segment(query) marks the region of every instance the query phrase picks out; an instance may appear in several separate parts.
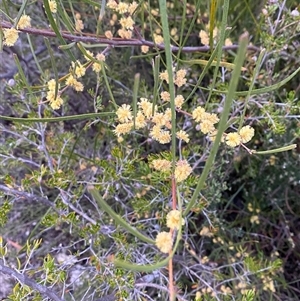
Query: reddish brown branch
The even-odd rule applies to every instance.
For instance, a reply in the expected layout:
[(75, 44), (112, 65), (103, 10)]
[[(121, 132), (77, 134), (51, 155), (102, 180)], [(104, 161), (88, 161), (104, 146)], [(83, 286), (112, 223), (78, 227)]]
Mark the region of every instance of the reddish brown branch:
[[(104, 36), (98, 36), (91, 34), (87, 34), (83, 33), (79, 34), (71, 34), (67, 32), (61, 32), (62, 37), (66, 40), (72, 42), (81, 42), (95, 44), (102, 44), (111, 45), (112, 47), (139, 46), (145, 45), (155, 49), (164, 50), (165, 48), (163, 44), (157, 45), (154, 42), (148, 41), (142, 38), (140, 39), (127, 39), (117, 38), (109, 39)], [(210, 46), (184, 47), (171, 46), (171, 51), (176, 53), (180, 50), (185, 53), (202, 52), (206, 52), (210, 51)], [(46, 37), (57, 37), (54, 31), (42, 29), (32, 28), (26, 28), (18, 31), (22, 32), (35, 35), (40, 35)], [(232, 45), (230, 46), (225, 46), (222, 48), (224, 51), (235, 50), (240, 46), (236, 45)], [(11, 28), (13, 24), (3, 21), (0, 23), (0, 27), (5, 28)], [(254, 46), (248, 46), (248, 50), (251, 51), (259, 52), (261, 48)]]

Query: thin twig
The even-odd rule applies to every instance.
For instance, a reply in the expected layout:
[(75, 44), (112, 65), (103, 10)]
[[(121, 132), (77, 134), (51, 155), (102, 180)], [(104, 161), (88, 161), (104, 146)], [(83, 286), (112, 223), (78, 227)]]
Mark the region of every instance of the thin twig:
[[(97, 36), (93, 34), (71, 34), (63, 30), (61, 34), (65, 40), (72, 42), (82, 42), (86, 43), (110, 45), (114, 47), (139, 46), (145, 45), (155, 49), (165, 50), (165, 45), (161, 44), (158, 45), (151, 41), (148, 41), (144, 39), (129, 39), (115, 38), (109, 39), (104, 36)], [(171, 46), (171, 50), (174, 54), (179, 51), (186, 53), (201, 52), (208, 52), (211, 50), (209, 46), (183, 47)], [(20, 32), (36, 35), (40, 35), (46, 37), (57, 37), (54, 31), (42, 29), (32, 28), (26, 28), (24, 29), (19, 29)], [(225, 46), (222, 48), (224, 51), (237, 50), (239, 47), (238, 43), (230, 46)], [(0, 22), (0, 27), (5, 28), (10, 28), (13, 26), (9, 22), (4, 21)], [(262, 49), (256, 46), (250, 45), (246, 48), (250, 51), (258, 52)]]
[(52, 208), (54, 211), (60, 215), (61, 213), (60, 211), (56, 209), (54, 204), (46, 198), (37, 196), (36, 195), (15, 189), (10, 188), (7, 186), (0, 184), (0, 190), (5, 192), (6, 194), (21, 198), (22, 199), (26, 199), (36, 201), (43, 203), (48, 206)]
[(39, 284), (27, 276), (23, 274), (21, 274), (15, 270), (8, 267), (4, 265), (3, 260), (0, 260), (0, 272), (5, 273), (3, 274), (9, 275), (17, 279), (22, 285), (26, 285), (37, 291), (43, 296), (47, 297), (55, 301), (65, 301), (59, 297), (51, 290), (47, 287)]

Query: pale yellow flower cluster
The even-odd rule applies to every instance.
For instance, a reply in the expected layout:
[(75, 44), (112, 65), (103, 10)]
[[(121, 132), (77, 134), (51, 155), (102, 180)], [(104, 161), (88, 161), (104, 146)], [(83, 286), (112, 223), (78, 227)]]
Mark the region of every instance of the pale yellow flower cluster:
[(75, 91), (79, 92), (83, 91), (84, 87), (82, 83), (78, 81), (77, 80), (73, 75), (69, 75), (65, 82), (67, 86), (68, 86), (72, 87)]
[(116, 112), (117, 117), (120, 124), (117, 125), (114, 131), (114, 132), (119, 138), (121, 134), (122, 135), (127, 134), (133, 127), (133, 121), (132, 123), (133, 116), (131, 110), (131, 106), (129, 105), (123, 104)]
[(10, 47), (14, 45), (18, 39), (18, 32), (15, 28), (11, 28), (9, 29), (3, 29), (4, 39), (4, 45)]
[(230, 287), (223, 285), (221, 285), (220, 290), (224, 295), (227, 295), (232, 294), (232, 291)]
[(177, 138), (186, 142), (187, 143), (190, 141), (189, 136), (184, 130), (181, 130), (177, 132), (176, 135)]
[(252, 217), (251, 215), (250, 221), (252, 224), (256, 223), (254, 224), (259, 224), (260, 223), (259, 218), (259, 216), (257, 215), (253, 215)]
[[(215, 128), (215, 124), (219, 122), (219, 119), (216, 114), (212, 113), (207, 113), (203, 107), (199, 106), (193, 110), (192, 114), (192, 118), (197, 122), (199, 122), (199, 127), (198, 127), (203, 134), (207, 134), (211, 141), (214, 141), (217, 134), (217, 130)], [(248, 125), (243, 127), (237, 132), (228, 133), (228, 134), (224, 133), (221, 141), (226, 143), (228, 146), (235, 147), (241, 144), (246, 143), (250, 141), (254, 135), (254, 129)]]
[[(164, 253), (168, 253), (171, 251), (173, 243), (172, 234), (172, 232), (164, 232), (166, 231), (158, 233), (158, 234), (156, 238), (155, 243), (157, 247), (160, 251)], [(172, 230), (177, 230), (182, 226), (186, 223), (185, 222), (179, 210), (171, 210), (167, 215), (166, 219), (167, 223), (167, 227), (171, 229)]]
[(253, 138), (254, 134), (254, 129), (248, 125), (243, 127), (242, 127), (239, 132), (234, 132), (226, 134), (226, 139), (225, 143), (230, 146), (233, 147), (235, 147), (248, 142)]
[(191, 174), (192, 170), (191, 166), (189, 164), (186, 160), (179, 160), (176, 164), (175, 170), (174, 172), (174, 176), (177, 183), (181, 182), (187, 179), (187, 177)]
[(157, 44), (160, 45), (158, 44), (163, 44), (164, 41), (162, 36), (159, 34), (154, 33), (153, 35), (153, 39), (156, 45)]
[(202, 236), (211, 237), (213, 237), (213, 234), (208, 227), (204, 226), (200, 232), (199, 234)]
[(132, 17), (138, 5), (134, 0), (131, 4), (129, 4), (125, 3), (120, 1), (121, 2), (118, 2), (114, 0), (110, 0), (106, 3), (107, 7), (121, 15), (122, 15), (121, 20), (120, 18), (119, 22), (122, 28), (118, 30), (118, 35), (122, 38), (126, 39), (130, 39), (132, 36), (132, 32), (135, 23)]
[(166, 219), (167, 221), (167, 227), (171, 229), (172, 230), (177, 230), (182, 226), (186, 223), (185, 222), (181, 215), (181, 212), (178, 210), (171, 210), (167, 215)]
[[(178, 183), (184, 181), (191, 174), (192, 170), (191, 166), (189, 164), (186, 160), (179, 160), (176, 164), (174, 172), (174, 175), (175, 179)], [(172, 166), (171, 162), (165, 159), (154, 159), (151, 163), (152, 167), (158, 171), (167, 172), (171, 171)]]
[(50, 9), (50, 10), (52, 13), (56, 13), (57, 11), (57, 4), (55, 0), (50, 0), (48, 1)]
[[(197, 292), (195, 301), (202, 300), (204, 300), (206, 296), (208, 294), (212, 297), (216, 297), (216, 292), (212, 290), (213, 289), (209, 287), (205, 287), (201, 289), (201, 292)], [(221, 285), (220, 289), (221, 293), (225, 295), (229, 295), (232, 294), (232, 289), (231, 291), (230, 287), (223, 285)], [(202, 295), (203, 297), (204, 299), (202, 299)]]
[(199, 32), (199, 37), (200, 39), (202, 44), (206, 46), (210, 45), (209, 44), (209, 37), (206, 31), (202, 30)]
[(71, 63), (72, 69), (74, 72), (77, 78), (79, 78), (85, 75), (86, 69), (78, 60), (75, 62), (73, 62)]
[(80, 32), (84, 29), (84, 25), (82, 19), (81, 21), (81, 16), (78, 12), (75, 16), (76, 20), (75, 21), (75, 27), (76, 31)]
[[(157, 113), (157, 106), (154, 106), (149, 100), (145, 98), (141, 98), (138, 104), (139, 109), (136, 116), (135, 121), (135, 128), (140, 129), (144, 127), (150, 122), (152, 126), (150, 133), (150, 137), (162, 144), (170, 143), (171, 139), (170, 129), (171, 127), (171, 112), (170, 108), (166, 109), (164, 113)], [(125, 114), (126, 110), (128, 114), (131, 110), (131, 108), (129, 105), (124, 107), (124, 105), (118, 109), (116, 113), (118, 117), (119, 125), (115, 128), (114, 132), (118, 137), (129, 132), (133, 126), (133, 118), (129, 119), (125, 122), (124, 118), (119, 118)]]
[[(186, 82), (186, 70), (182, 69), (180, 69), (175, 73), (174, 80), (174, 84), (179, 87), (183, 86)], [(162, 72), (161, 72), (159, 76), (160, 79), (169, 83), (169, 78), (167, 70), (166, 70)]]
[(156, 159), (152, 161), (152, 167), (157, 170), (160, 171), (164, 172), (168, 172), (171, 171), (172, 163), (169, 161), (165, 159)]
[(263, 289), (265, 291), (270, 291), (274, 293), (276, 292), (276, 291), (273, 279), (269, 276), (262, 275)]
[(84, 87), (82, 83), (77, 80), (79, 78), (85, 75), (86, 69), (78, 60), (76, 62), (72, 62), (70, 70), (71, 74), (67, 77), (66, 81), (66, 85), (71, 87), (76, 91), (78, 92), (83, 91)]
[[(181, 95), (177, 95), (174, 100), (175, 106), (177, 109), (181, 109), (184, 102), (185, 101), (183, 96)], [(168, 102), (170, 101), (170, 93), (166, 91), (162, 91), (160, 95), (162, 100)]]
[(192, 114), (192, 118), (197, 122), (199, 122), (199, 126), (202, 133), (205, 134), (209, 134), (214, 133), (215, 129), (216, 130), (214, 125), (219, 122), (219, 119), (216, 114), (212, 113), (207, 113), (203, 107), (199, 106), (193, 110)]
[[(206, 28), (207, 31), (203, 30), (202, 29), (199, 33), (199, 37), (203, 45), (208, 46), (209, 44), (209, 36), (207, 32), (208, 30), (209, 32), (209, 23)], [(218, 37), (219, 32), (218, 28), (214, 28), (213, 33), (213, 38), (215, 42), (216, 40), (217, 35)], [(232, 44), (231, 40), (228, 38), (226, 38), (225, 42), (225, 46), (231, 46)]]
[[(105, 58), (106, 59), (104, 54), (100, 53), (98, 53), (95, 58), (100, 62), (93, 62), (92, 66), (92, 70), (97, 73), (101, 72), (102, 66), (101, 62), (105, 62)], [(94, 58), (94, 54), (91, 52), (87, 50), (87, 53), (89, 56)], [(91, 59), (87, 56), (85, 56), (85, 58), (87, 61), (91, 61)]]
[(59, 90), (59, 83), (58, 86), (58, 90), (56, 98), (55, 95), (55, 91), (56, 83), (55, 79), (52, 79), (48, 82), (47, 87), (48, 85), (48, 90), (46, 98), (49, 102), (52, 109), (56, 110), (60, 108), (63, 103), (63, 100), (60, 95)]
[(17, 25), (17, 29), (23, 29), (29, 27), (31, 27), (31, 20), (30, 16), (26, 15), (22, 15)]
[(6, 46), (10, 47), (14, 45), (18, 39), (18, 35), (19, 31), (17, 29), (25, 29), (26, 28), (31, 26), (31, 18), (27, 15), (22, 15), (19, 20), (18, 25), (17, 23), (16, 29), (12, 27), (12, 28), (7, 29), (3, 29), (4, 40), (3, 41)]
[(164, 232), (166, 231), (158, 233), (158, 234), (156, 238), (155, 243), (157, 247), (160, 251), (164, 253), (168, 253), (171, 251), (173, 243), (172, 237), (170, 232)]
[(117, 110), (116, 114), (120, 123), (127, 123), (131, 122), (133, 118), (130, 105), (124, 104)]
[(143, 45), (142, 44), (141, 49), (142, 53), (146, 53), (145, 54), (149, 52), (149, 46)]

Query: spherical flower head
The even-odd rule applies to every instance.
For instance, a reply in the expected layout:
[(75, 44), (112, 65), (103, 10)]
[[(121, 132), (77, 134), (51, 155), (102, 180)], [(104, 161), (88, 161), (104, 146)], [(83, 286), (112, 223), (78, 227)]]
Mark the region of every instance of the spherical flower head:
[(127, 29), (133, 30), (133, 26), (135, 23), (131, 17), (131, 16), (127, 17), (123, 17), (120, 19), (120, 23), (123, 29), (129, 30)]
[(76, 80), (73, 75), (70, 75), (66, 80), (66, 85), (69, 86), (73, 86), (76, 81)]
[(162, 36), (154, 33), (153, 35), (153, 39), (156, 45), (157, 44), (163, 44), (164, 41)]
[(144, 115), (141, 111), (138, 111), (136, 116), (135, 123), (135, 128), (137, 129), (139, 129), (143, 128), (147, 125), (145, 116)]
[(159, 232), (157, 236), (155, 242), (156, 245), (159, 250), (164, 253), (168, 253), (171, 251), (173, 243), (171, 235), (171, 233), (167, 232)]
[(178, 229), (185, 224), (185, 222), (181, 215), (181, 212), (178, 210), (171, 210), (167, 215), (167, 227), (168, 227), (173, 230)]
[(174, 84), (178, 86), (179, 87), (183, 86), (186, 82), (186, 79), (185, 78), (181, 79), (182, 78), (177, 78), (174, 80)]
[(57, 11), (57, 4), (55, 0), (50, 0), (48, 1), (50, 9), (50, 10), (52, 13), (56, 13)]
[(186, 75), (187, 71), (185, 69), (181, 69), (176, 72), (176, 77), (179, 78), (183, 79)]
[(119, 3), (115, 9), (115, 10), (121, 14), (123, 14), (127, 13), (129, 5), (127, 3), (123, 2), (119, 2)]
[(177, 95), (174, 100), (175, 103), (175, 107), (179, 109), (181, 109), (184, 102), (184, 97), (181, 95)]
[(17, 29), (23, 29), (27, 27), (31, 27), (31, 20), (30, 16), (26, 15), (22, 15), (17, 25)]
[(145, 54), (149, 52), (149, 46), (145, 45), (142, 45), (141, 48), (142, 53), (146, 53)]
[(131, 16), (135, 11), (138, 6), (137, 2), (133, 1), (130, 5), (129, 3), (128, 11)]
[(250, 221), (252, 224), (256, 223), (254, 224), (259, 224), (260, 223), (259, 218), (257, 215), (253, 215), (252, 217), (251, 215)]
[(47, 85), (49, 90), (51, 91), (55, 91), (56, 83), (55, 79), (52, 79), (48, 81)]
[(99, 53), (96, 55), (96, 59), (100, 61), (101, 62), (105, 62), (106, 58), (104, 54), (103, 53)]
[(254, 129), (248, 125), (243, 127), (242, 127), (239, 132), (239, 133), (241, 140), (242, 143), (246, 143), (250, 141), (253, 138), (254, 134)]
[(216, 114), (212, 113), (207, 113), (205, 112), (202, 117), (203, 120), (206, 120), (212, 123), (213, 124), (215, 124), (219, 122), (219, 119)]
[(164, 172), (168, 172), (171, 171), (172, 163), (169, 161), (165, 159), (156, 159), (152, 161), (152, 167), (157, 170), (160, 171)]
[(109, 0), (106, 5), (107, 7), (113, 10), (116, 10), (118, 6), (118, 3), (114, 0)]
[(121, 123), (127, 123), (131, 121), (133, 117), (132, 114), (130, 105), (124, 104), (121, 107), (120, 106), (116, 112), (117, 118), (118, 116), (118, 121)]
[(123, 29), (119, 29), (118, 32), (118, 34), (121, 38), (126, 39), (131, 39), (132, 35), (132, 31), (128, 30), (126, 30), (122, 28)]
[(150, 132), (150, 137), (151, 137), (155, 140), (161, 143), (161, 144), (165, 144), (170, 142), (171, 140), (171, 136), (169, 132), (169, 131), (164, 130), (163, 131), (159, 125), (154, 125), (151, 131)]
[(154, 139), (162, 144), (166, 144), (170, 142), (171, 140), (171, 136), (169, 132), (169, 131), (164, 130), (160, 129), (160, 126), (155, 125), (150, 133), (150, 136)]
[(165, 82), (169, 83), (169, 78), (167, 70), (165, 70), (165, 71), (160, 73), (159, 76), (159, 78), (163, 81), (167, 81)]
[(186, 77), (185, 79), (186, 74), (186, 70), (182, 69), (181, 69), (176, 72), (176, 76), (174, 82), (174, 84), (178, 86), (179, 87), (183, 86), (186, 82)]
[(226, 140), (225, 142), (228, 146), (232, 147), (236, 147), (236, 146), (240, 145), (241, 141), (241, 139), (240, 135), (236, 132), (231, 132), (233, 133), (228, 133), (226, 136)]
[[(91, 51), (87, 50), (86, 51), (89, 56), (94, 57), (94, 55)], [(84, 58), (88, 61), (92, 60), (87, 56), (85, 54)]]
[(230, 38), (226, 38), (225, 41), (225, 46), (232, 46), (233, 43), (232, 42)]
[(173, 27), (170, 32), (171, 36), (173, 36), (173, 37), (177, 34), (178, 30), (176, 27)]
[(83, 91), (83, 84), (76, 80), (73, 75), (70, 75), (66, 80), (66, 85), (74, 88), (77, 92), (82, 91)]
[(164, 101), (168, 101), (169, 103), (170, 99), (170, 93), (166, 91), (162, 91), (160, 95), (162, 100)]
[(114, 131), (113, 129), (114, 134), (118, 137), (121, 135), (122, 135), (126, 134), (130, 132), (133, 126), (133, 124), (131, 121), (130, 123), (126, 123), (118, 124), (115, 129)]
[(3, 29), (4, 39), (4, 45), (8, 46), (9, 47), (13, 46), (16, 42), (18, 38), (18, 32), (15, 28), (11, 28), (9, 29)]
[(205, 114), (205, 109), (203, 107), (199, 106), (198, 107), (194, 109), (192, 113), (192, 117), (196, 122), (200, 122), (203, 118), (203, 117)]
[(100, 63), (96, 62), (95, 61), (92, 65), (92, 70), (97, 73), (101, 71), (102, 67)]
[(111, 39), (113, 38), (113, 35), (111, 31), (109, 30), (107, 30), (107, 32), (106, 30), (104, 34), (106, 38)]
[(180, 131), (176, 133), (176, 136), (177, 138), (182, 140), (186, 142), (187, 144), (189, 141), (190, 140), (188, 135), (185, 131), (181, 130)]
[(82, 20), (78, 19), (76, 20), (75, 21), (75, 27), (76, 31), (81, 32), (84, 28), (84, 24)]
[(47, 93), (46, 99), (51, 102), (52, 101), (56, 100), (55, 99), (55, 91), (53, 90), (49, 90)]
[[(150, 118), (152, 115), (153, 108), (153, 104), (152, 103), (147, 100), (149, 99), (144, 98), (140, 98), (140, 102), (138, 102), (138, 105), (140, 109), (141, 109), (143, 114), (144, 114), (146, 118)], [(155, 105), (154, 112), (155, 113), (157, 108)]]
[(76, 80), (73, 85), (74, 90), (78, 92), (82, 92), (84, 88), (83, 84), (80, 82)]
[(162, 113), (155, 113), (152, 118), (152, 122), (156, 124), (155, 125), (162, 127), (169, 121), (166, 119), (164, 114)]
[(201, 38), (201, 43), (206, 46), (210, 45), (209, 44), (209, 37), (207, 33), (203, 30), (201, 30), (199, 34), (200, 40)]
[(215, 129), (214, 124), (208, 120), (203, 120), (200, 124), (200, 129), (203, 134), (207, 134), (213, 132)]
[(57, 96), (57, 98), (51, 101), (50, 104), (51, 108), (54, 110), (58, 110), (61, 106), (63, 103), (63, 99), (59, 96)]
[(213, 234), (210, 230), (209, 228), (204, 226), (200, 232), (199, 234), (202, 236), (211, 237), (213, 236)]
[(72, 62), (72, 67), (74, 70), (74, 72), (77, 78), (79, 78), (85, 75), (86, 69), (77, 59), (76, 63), (74, 62)]
[(166, 119), (170, 121), (171, 121), (172, 116), (172, 112), (170, 108), (168, 108), (166, 109), (164, 114)]
[(176, 163), (176, 165), (174, 175), (177, 182), (181, 182), (185, 180), (191, 174), (192, 170), (191, 166), (189, 164), (186, 160), (181, 160)]

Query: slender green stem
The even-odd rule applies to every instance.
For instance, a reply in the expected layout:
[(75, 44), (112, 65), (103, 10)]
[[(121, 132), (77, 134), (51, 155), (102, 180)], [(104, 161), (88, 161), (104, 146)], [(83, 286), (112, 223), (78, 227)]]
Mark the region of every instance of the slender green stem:
[(264, 151), (250, 150), (252, 154), (256, 154), (260, 155), (271, 154), (275, 153), (282, 152), (294, 149), (297, 147), (297, 144), (293, 144), (291, 145), (285, 146), (280, 148), (269, 150)]
[[(226, 36), (227, 20), (229, 8), (229, 0), (224, 0), (223, 8), (223, 12), (221, 25), (220, 36), (217, 49), (218, 49), (217, 54), (216, 68), (215, 68), (212, 82), (208, 97), (206, 102), (206, 106), (209, 102), (214, 88), (217, 80), (217, 77), (219, 70), (220, 63), (222, 59), (223, 51), (222, 46), (224, 45)], [(211, 47), (211, 52), (212, 50), (212, 45), (210, 45)]]
[(241, 117), (239, 126), (238, 130), (240, 130), (243, 125), (247, 109), (247, 106), (255, 83), (257, 75), (258, 75), (261, 65), (262, 60), (265, 55), (266, 51), (264, 48), (260, 53), (260, 54), (256, 63), (256, 66), (254, 70), (251, 82), (249, 88), (248, 93), (244, 102), (244, 107), (243, 112)]
[(93, 113), (77, 115), (59, 117), (47, 118), (21, 118), (11, 117), (0, 115), (0, 120), (6, 120), (14, 122), (27, 123), (31, 123), (36, 122), (40, 123), (51, 122), (56, 122), (73, 120), (90, 119), (100, 117), (113, 116), (116, 114), (113, 112), (102, 112), (100, 113)]
[(162, 26), (163, 30), (163, 36), (164, 40), (165, 52), (167, 66), (167, 70), (169, 82), (169, 86), (170, 100), (172, 116), (171, 125), (172, 123), (171, 136), (172, 136), (171, 147), (172, 158), (173, 168), (175, 168), (176, 156), (176, 120), (175, 101), (174, 103), (175, 95), (175, 90), (173, 76), (173, 64), (172, 60), (170, 38), (168, 21), (167, 6), (165, 0), (159, 0), (160, 13)]
[(240, 38), (240, 45), (235, 62), (235, 67), (233, 71), (232, 78), (229, 85), (228, 93), (225, 100), (223, 111), (218, 127), (218, 131), (209, 156), (206, 162), (205, 166), (191, 200), (188, 204), (184, 212), (183, 216), (186, 216), (194, 205), (198, 198), (200, 192), (203, 188), (208, 175), (217, 153), (223, 132), (225, 130), (228, 119), (234, 96), (235, 95), (242, 67), (244, 60), (248, 42), (248, 33), (244, 33)]
[(142, 234), (135, 228), (130, 225), (123, 219), (108, 205), (97, 191), (96, 189), (90, 187), (89, 191), (102, 209), (110, 215), (115, 221), (115, 222), (123, 227), (130, 233), (136, 237), (147, 243), (154, 244), (154, 240), (153, 240), (146, 236)]

